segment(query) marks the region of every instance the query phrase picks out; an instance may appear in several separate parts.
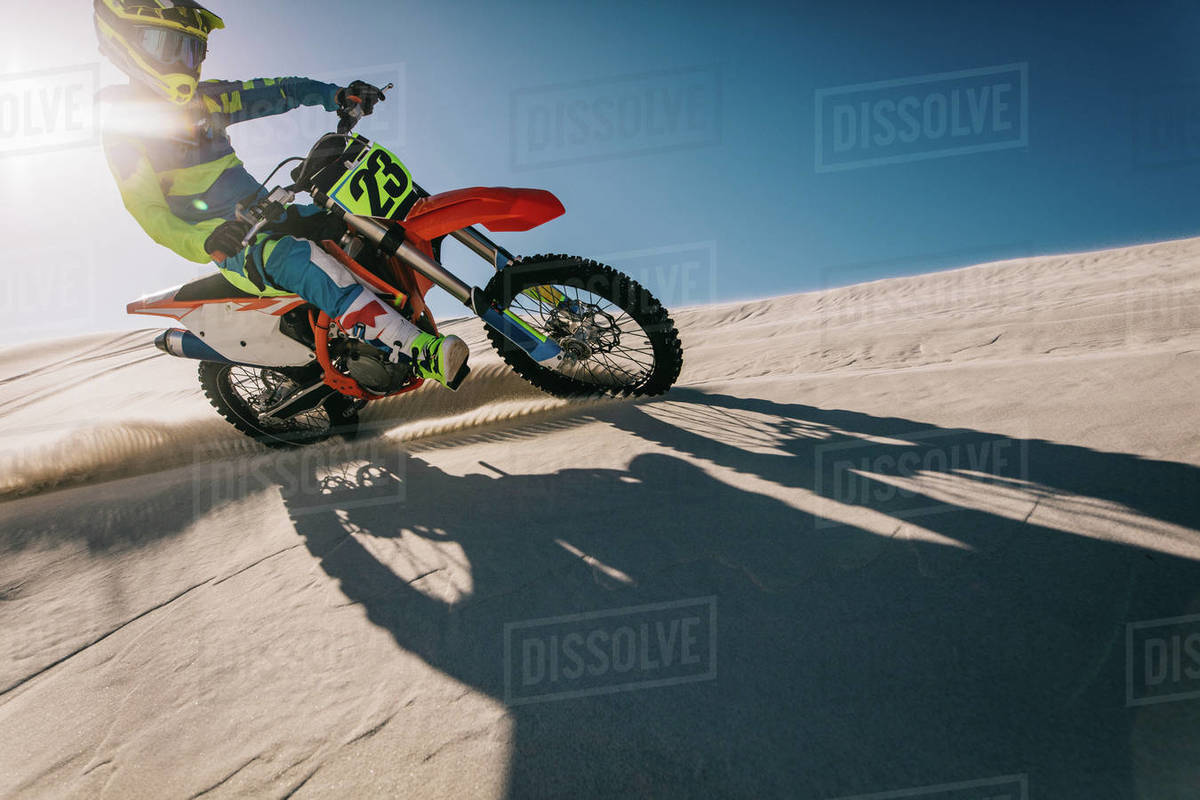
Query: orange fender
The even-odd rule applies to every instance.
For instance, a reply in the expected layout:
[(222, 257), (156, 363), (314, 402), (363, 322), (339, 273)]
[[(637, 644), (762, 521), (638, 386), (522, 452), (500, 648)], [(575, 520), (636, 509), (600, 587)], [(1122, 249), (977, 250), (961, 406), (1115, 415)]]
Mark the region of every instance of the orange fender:
[(497, 187), (472, 187), (442, 193), (418, 200), (402, 223), (406, 230), (427, 241), (479, 223), (492, 232), (524, 231), (540, 225), (563, 214), (566, 210), (556, 196), (546, 190)]

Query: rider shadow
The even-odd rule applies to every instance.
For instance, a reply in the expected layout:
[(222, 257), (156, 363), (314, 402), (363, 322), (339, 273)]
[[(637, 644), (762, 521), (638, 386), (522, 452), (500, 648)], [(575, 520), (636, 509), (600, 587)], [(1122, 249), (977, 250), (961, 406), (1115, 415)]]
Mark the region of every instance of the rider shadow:
[[(452, 475), (418, 458), (388, 453), (336, 477), (311, 475), (281, 489), (297, 530), (327, 575), (404, 649), (478, 691), (508, 702), (513, 720), (509, 796), (738, 796), (835, 797), (1024, 773), (1040, 797), (1128, 797), (1148, 786), (1139, 749), (1157, 744), (1135, 734), (1139, 708), (1126, 708), (1125, 623), (1195, 612), (1197, 564), (1165, 552), (1182, 545), (1179, 527), (1200, 528), (1200, 470), (1184, 465), (847, 412), (678, 390), (662, 401), (603, 408), (591, 418), (688, 456), (640, 454), (624, 469), (568, 469), (549, 474)], [(684, 681), (662, 681), (661, 662), (643, 660), (600, 693), (524, 692), (529, 653), (511, 640), (514, 632), (565, 615), (626, 609), (587, 623), (610, 634), (648, 619), (646, 606), (712, 602), (716, 602), (712, 670)], [(1158, 792), (1196, 785), (1191, 753), (1167, 770), (1157, 762)], [(415, 549), (461, 547), (462, 561), (447, 558), (432, 570), (410, 566)], [(1105, 538), (1117, 523), (1140, 530), (1150, 551)], [(779, 487), (807, 490), (820, 511), (770, 496)], [(1181, 713), (1170, 723), (1194, 731), (1194, 720)], [(365, 537), (393, 542), (386, 556)]]

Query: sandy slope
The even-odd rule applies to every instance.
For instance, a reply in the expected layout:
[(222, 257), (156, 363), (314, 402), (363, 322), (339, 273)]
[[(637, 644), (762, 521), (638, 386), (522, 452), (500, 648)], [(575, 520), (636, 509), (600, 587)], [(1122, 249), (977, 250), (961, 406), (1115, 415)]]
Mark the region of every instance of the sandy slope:
[[(473, 322), (457, 324), (476, 350), (476, 374), (457, 396), (434, 389), (375, 408), (367, 441), (282, 455), (266, 453), (218, 420), (196, 388), (193, 365), (158, 354), (141, 332), (0, 351), (0, 740), (0, 796), (140, 798), (252, 796), (339, 797), (838, 797), (1021, 774), (1036, 798), (1189, 798), (1200, 783), (1200, 699), (1128, 706), (1127, 623), (1200, 613), (1200, 239), (1067, 257), (1042, 258), (677, 313), (687, 352), (680, 388), (653, 402), (564, 403), (540, 395), (500, 368)], [(505, 625), (556, 616), (699, 599), (716, 605), (711, 670), (689, 682), (545, 702), (510, 702), (525, 689), (505, 681)], [(632, 683), (676, 675), (645, 660), (630, 669)]]

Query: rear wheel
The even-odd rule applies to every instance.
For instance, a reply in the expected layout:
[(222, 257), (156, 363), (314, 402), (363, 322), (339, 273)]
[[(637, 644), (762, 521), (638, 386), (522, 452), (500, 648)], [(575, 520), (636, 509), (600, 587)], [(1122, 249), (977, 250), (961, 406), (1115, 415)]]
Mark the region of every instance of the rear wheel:
[(358, 406), (352, 399), (339, 395), (334, 395), (318, 406), (283, 420), (267, 416), (262, 411), (278, 403), (301, 385), (304, 377), (287, 368), (270, 368), (202, 361), (199, 366), (199, 379), (206, 396), (219, 413), (238, 430), (270, 447), (287, 448), (318, 443), (338, 434), (351, 439), (357, 432)]
[(508, 364), (533, 385), (556, 396), (571, 397), (595, 394), (630, 396), (663, 394), (676, 382), (682, 366), (682, 348), (674, 322), (658, 300), (634, 280), (612, 268), (593, 261), (566, 255), (543, 255), (523, 259), (495, 274), (485, 290), (488, 300), (502, 311), (518, 318), (525, 327), (559, 344), (565, 359), (554, 369), (537, 364), (526, 352), (492, 329), (487, 332), (493, 345)]

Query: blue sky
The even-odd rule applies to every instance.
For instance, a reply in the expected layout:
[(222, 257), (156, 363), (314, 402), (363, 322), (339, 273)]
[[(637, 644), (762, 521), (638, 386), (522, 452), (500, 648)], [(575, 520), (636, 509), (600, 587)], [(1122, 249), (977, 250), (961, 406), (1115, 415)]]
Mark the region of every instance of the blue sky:
[[(893, 0), (889, 2), (777, 3), (345, 2), (213, 2), (229, 26), (213, 35), (205, 76), (238, 79), (296, 74), (343, 83), (354, 77), (397, 81), (399, 88), (361, 131), (392, 147), (431, 191), (474, 185), (522, 185), (550, 189), (563, 198), (568, 215), (534, 232), (499, 236), (514, 252), (568, 252), (604, 258), (627, 268), (670, 303), (698, 303), (782, 294), (1029, 254), (1068, 252), (1190, 236), (1197, 232), (1200, 145), (1200, 7), (1188, 2), (1120, 3)], [(125, 300), (194, 276), (197, 269), (143, 238), (123, 210), (95, 145), (0, 156), (0, 206), (8, 232), (24, 231), (22, 252), (54, 259), (64, 245), (88, 274), (73, 312), (81, 330), (121, 327)], [(1000, 110), (1025, 126), (1021, 142), (987, 130), (964, 141), (1004, 146), (932, 158), (946, 144), (930, 134), (907, 150), (924, 157), (834, 171), (821, 170), (815, 134), (820, 92), (828, 122), (846, 86), (899, 81), (919, 100), (937, 92), (975, 103), (982, 119), (989, 99), (1028, 97)], [(97, 62), (88, 3), (79, 1), (51, 38), (34, 18), (2, 35), (6, 74)], [(333, 118), (305, 109), (286, 122), (249, 123), (232, 131), (246, 161), (260, 177), (282, 157), (300, 152)], [(30, 317), (21, 308), (56, 309), (52, 289), (30, 290), (9, 262), (5, 303), (24, 324), (8, 336), (44, 338), (46, 313)], [(48, 221), (42, 206), (26, 202), (50, 183), (81, 188), (70, 232)], [(1021, 86), (986, 96), (966, 77), (930, 82), (927, 76), (1022, 64)], [(487, 279), (486, 267), (459, 253), (451, 261), (476, 283)], [(876, 104), (887, 92), (868, 89), (854, 100)], [(69, 292), (71, 271), (63, 269), (54, 286)], [(834, 157), (861, 161), (871, 154), (852, 149)], [(434, 310), (457, 314), (455, 303), (443, 298)], [(106, 66), (100, 83), (119, 77)]]

